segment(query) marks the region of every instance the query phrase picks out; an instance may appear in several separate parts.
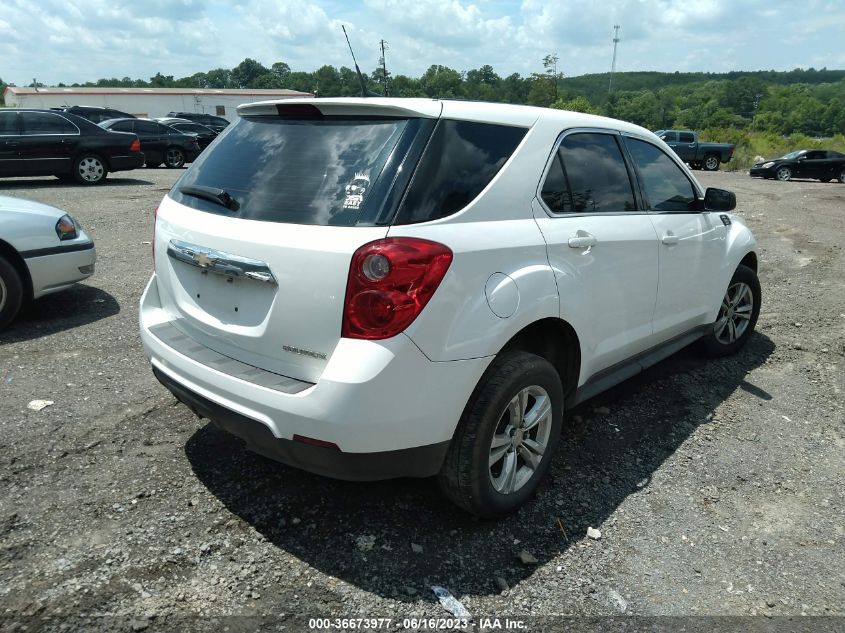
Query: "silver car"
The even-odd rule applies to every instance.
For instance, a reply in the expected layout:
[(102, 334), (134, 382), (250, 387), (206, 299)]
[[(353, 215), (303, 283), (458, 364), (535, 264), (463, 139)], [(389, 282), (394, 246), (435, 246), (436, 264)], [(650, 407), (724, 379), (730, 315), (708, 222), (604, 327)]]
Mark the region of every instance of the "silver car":
[(95, 267), (96, 253), (93, 240), (87, 235), (77, 221), (63, 210), (44, 204), (12, 197), (0, 196), (0, 331), (15, 318), (24, 302), (64, 289), (92, 275)]

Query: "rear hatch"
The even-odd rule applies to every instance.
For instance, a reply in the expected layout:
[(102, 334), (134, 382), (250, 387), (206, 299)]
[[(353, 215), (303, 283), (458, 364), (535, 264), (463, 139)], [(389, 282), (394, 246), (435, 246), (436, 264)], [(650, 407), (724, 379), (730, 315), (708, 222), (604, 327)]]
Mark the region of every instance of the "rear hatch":
[(155, 241), (155, 261), (160, 299), (176, 327), (199, 344), (247, 364), (304, 381), (317, 381), (340, 338), (347, 279), (352, 254), (365, 243), (385, 237), (396, 205), (440, 111), (439, 102), (410, 100), (401, 108), (374, 99), (360, 102), (323, 102), (249, 105), (241, 108), (239, 121), (226, 130), (209, 152), (203, 153), (175, 185), (158, 208)]

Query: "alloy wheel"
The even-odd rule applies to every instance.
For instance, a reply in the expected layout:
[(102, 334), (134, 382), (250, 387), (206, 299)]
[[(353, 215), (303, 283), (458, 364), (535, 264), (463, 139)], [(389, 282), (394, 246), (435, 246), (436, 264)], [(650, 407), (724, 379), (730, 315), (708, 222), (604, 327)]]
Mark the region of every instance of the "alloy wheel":
[(102, 179), (104, 174), (104, 168), (102, 162), (94, 157), (88, 156), (79, 161), (78, 170), (81, 178), (89, 182), (96, 182)]
[(522, 389), (512, 398), (501, 415), (492, 438), (489, 453), (489, 476), (494, 489), (501, 494), (511, 494), (524, 486), (538, 469), (547, 452), (552, 426), (552, 402), (546, 390), (536, 384)]
[(740, 282), (730, 286), (723, 299), (717, 319), (714, 326), (716, 339), (722, 344), (729, 345), (742, 337), (748, 327), (753, 312), (754, 302), (753, 293), (750, 287), (746, 283)]

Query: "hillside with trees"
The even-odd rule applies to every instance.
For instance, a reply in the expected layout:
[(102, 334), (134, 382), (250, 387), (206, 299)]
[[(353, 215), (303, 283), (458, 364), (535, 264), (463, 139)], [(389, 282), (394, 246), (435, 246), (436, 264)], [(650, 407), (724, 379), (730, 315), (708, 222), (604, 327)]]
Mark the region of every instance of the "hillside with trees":
[[(704, 138), (739, 143), (735, 164), (748, 162), (756, 148), (776, 152), (799, 143), (808, 146), (820, 144), (816, 139), (834, 137), (824, 146), (845, 148), (845, 70), (799, 69), (785, 72), (769, 71), (701, 73), (626, 72), (613, 75), (613, 92), (608, 91), (610, 77), (607, 73), (568, 77), (558, 72), (558, 56), (551, 54), (542, 59), (543, 71), (524, 76), (515, 73), (502, 78), (489, 64), (473, 70), (460, 70), (433, 64), (419, 77), (387, 74), (379, 68), (364, 77), (368, 91), (400, 97), (452, 98), (536, 105), (600, 114), (629, 121), (653, 130), (663, 128), (686, 128), (698, 130)], [(296, 71), (282, 60), (267, 66), (249, 57), (232, 69), (218, 68), (181, 78), (157, 73), (148, 80), (108, 78), (72, 86), (224, 88), (283, 88), (311, 92), (324, 97), (361, 95), (361, 84), (354, 69), (325, 65), (312, 72)]]

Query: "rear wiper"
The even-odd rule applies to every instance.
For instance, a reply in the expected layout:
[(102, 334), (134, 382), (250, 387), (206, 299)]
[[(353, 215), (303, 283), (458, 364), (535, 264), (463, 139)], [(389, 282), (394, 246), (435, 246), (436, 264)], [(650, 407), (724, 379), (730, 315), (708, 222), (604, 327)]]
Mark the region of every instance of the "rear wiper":
[(229, 193), (222, 189), (211, 187), (196, 185), (186, 185), (180, 187), (179, 190), (182, 194), (196, 197), (221, 205), (228, 209), (235, 211), (239, 209), (239, 204)]

